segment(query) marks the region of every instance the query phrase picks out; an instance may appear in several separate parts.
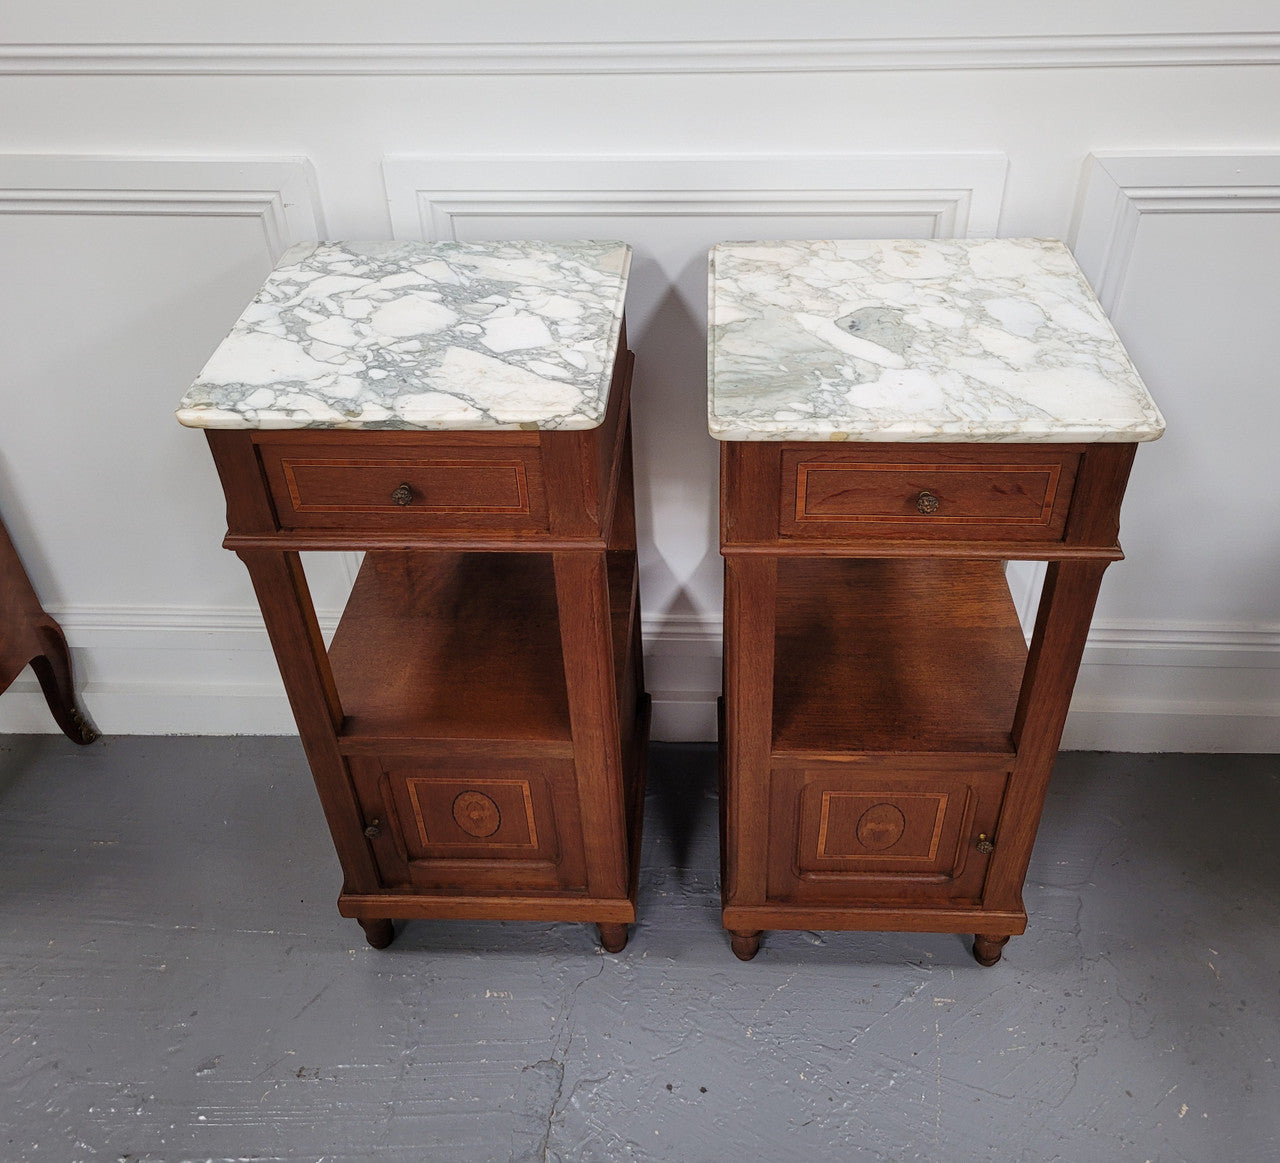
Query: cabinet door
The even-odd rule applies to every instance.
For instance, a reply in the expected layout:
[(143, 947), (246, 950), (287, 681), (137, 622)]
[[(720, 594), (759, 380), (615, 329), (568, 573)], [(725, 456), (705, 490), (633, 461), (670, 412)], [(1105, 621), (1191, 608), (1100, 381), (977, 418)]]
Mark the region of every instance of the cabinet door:
[(979, 846), (981, 837), (992, 839), (1009, 770), (980, 765), (964, 757), (917, 762), (889, 757), (880, 762), (819, 764), (772, 769), (768, 865), (768, 898), (774, 902), (888, 905), (934, 904), (979, 905), (989, 857)]
[(463, 894), (495, 894), (585, 889), (586, 879), (573, 764), (569, 761), (453, 759), (436, 763), (392, 756), (379, 759), (353, 757), (350, 762), (370, 841), (386, 888), (397, 891)]

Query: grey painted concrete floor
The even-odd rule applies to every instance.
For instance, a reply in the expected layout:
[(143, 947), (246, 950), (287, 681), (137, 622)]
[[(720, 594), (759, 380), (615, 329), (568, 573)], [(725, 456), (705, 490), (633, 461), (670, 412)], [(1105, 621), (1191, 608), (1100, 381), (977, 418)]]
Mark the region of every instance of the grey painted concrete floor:
[(413, 922), (380, 954), (333, 908), (340, 877), (298, 743), (292, 739), (116, 738), (80, 750), (58, 737), (0, 737), (0, 1155), (6, 1160), (777, 1160), (1273, 1160), (1280, 1156), (1280, 855), (1280, 758), (1062, 755), (1026, 894), (1032, 926), (995, 969), (979, 969), (961, 938), (937, 935), (773, 932), (754, 963), (737, 963), (718, 924), (714, 753), (708, 746), (653, 749), (639, 925), (621, 956), (603, 954), (589, 925)]

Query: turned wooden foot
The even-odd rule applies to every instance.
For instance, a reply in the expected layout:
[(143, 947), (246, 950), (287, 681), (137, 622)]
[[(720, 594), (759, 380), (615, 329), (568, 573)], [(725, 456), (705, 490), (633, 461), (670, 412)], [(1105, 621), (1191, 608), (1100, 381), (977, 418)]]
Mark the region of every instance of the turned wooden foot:
[(759, 950), (762, 931), (730, 931), (732, 951), (739, 960), (748, 961), (755, 957)]
[(384, 949), (391, 944), (395, 936), (395, 930), (392, 921), (388, 919), (359, 919), (359, 923), (364, 932), (369, 945), (376, 949)]
[(604, 949), (610, 953), (619, 953), (625, 948), (629, 937), (629, 927), (625, 924), (599, 923), (597, 926), (600, 942)]
[(984, 967), (994, 966), (1001, 958), (1003, 949), (1009, 940), (1009, 935), (988, 935), (976, 934), (974, 939), (973, 954), (977, 962)]

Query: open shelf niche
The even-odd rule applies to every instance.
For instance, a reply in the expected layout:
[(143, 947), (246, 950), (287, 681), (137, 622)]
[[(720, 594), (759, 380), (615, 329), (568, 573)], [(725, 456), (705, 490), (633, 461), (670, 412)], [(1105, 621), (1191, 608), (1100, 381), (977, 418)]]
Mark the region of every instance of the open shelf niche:
[(936, 558), (860, 559), (785, 557), (779, 559), (773, 727), (774, 754), (874, 752), (965, 752), (1012, 754), (1010, 734), (1028, 652), (1001, 562)]

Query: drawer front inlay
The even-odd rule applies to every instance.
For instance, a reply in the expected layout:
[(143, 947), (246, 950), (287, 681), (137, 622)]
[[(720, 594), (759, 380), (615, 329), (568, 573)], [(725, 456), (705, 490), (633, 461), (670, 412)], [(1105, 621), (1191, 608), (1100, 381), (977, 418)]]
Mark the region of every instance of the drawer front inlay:
[[(461, 460), (411, 461), (332, 460), (283, 458), (281, 465), (295, 513), (422, 512), (436, 514), (529, 514), (529, 492), (525, 465), (519, 461), (498, 461), (482, 463)], [(394, 495), (401, 488), (407, 489), (403, 500)]]
[[(899, 521), (918, 513), (933, 522), (987, 522), (1045, 526), (1051, 517), (1059, 481), (1060, 466), (1002, 465), (978, 468), (944, 465), (917, 466), (893, 464), (802, 464), (798, 466), (796, 521), (808, 521), (847, 517), (870, 521)], [(935, 500), (923, 507), (919, 500), (923, 494)]]
[(895, 460), (866, 459), (857, 455), (786, 450), (783, 454), (783, 490), (780, 531), (784, 536), (805, 538), (838, 536), (967, 538), (1058, 539), (1063, 535), (1078, 456), (1075, 452), (1039, 454), (1029, 457), (992, 452), (987, 463), (975, 458), (961, 462), (910, 452)]
[(387, 529), (547, 529), (546, 502), (538, 449), (515, 447), (501, 451), (462, 446), (445, 446), (421, 450), (392, 446), (339, 454), (312, 446), (264, 441), (258, 444), (281, 528)]

